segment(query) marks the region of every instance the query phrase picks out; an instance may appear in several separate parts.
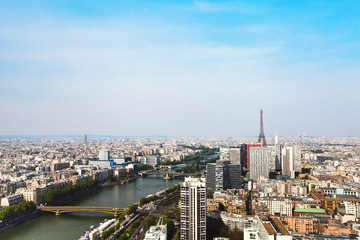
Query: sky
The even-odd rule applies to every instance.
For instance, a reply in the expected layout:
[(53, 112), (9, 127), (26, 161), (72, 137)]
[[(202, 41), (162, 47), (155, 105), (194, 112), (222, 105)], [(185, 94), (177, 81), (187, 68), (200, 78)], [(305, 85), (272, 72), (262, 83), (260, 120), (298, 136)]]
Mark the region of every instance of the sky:
[(0, 0), (0, 135), (54, 135), (81, 134), (129, 136), (216, 136), (220, 137), (241, 136), (257, 136), (259, 132), (259, 111), (263, 108), (265, 136), (272, 136), (276, 131), (281, 136), (306, 134), (312, 136), (360, 136), (360, 26), (360, 2), (356, 0), (350, 1), (290, 1), (286, 0), (232, 1), (128, 1), (54, 0), (10, 1)]

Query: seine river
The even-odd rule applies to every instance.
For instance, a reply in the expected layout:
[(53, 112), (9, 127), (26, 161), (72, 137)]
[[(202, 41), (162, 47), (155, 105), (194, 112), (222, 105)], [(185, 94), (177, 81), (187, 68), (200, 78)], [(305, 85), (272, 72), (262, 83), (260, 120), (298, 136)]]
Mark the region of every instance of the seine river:
[[(87, 213), (65, 214), (61, 214), (59, 217), (51, 213), (47, 213), (39, 217), (26, 222), (0, 233), (0, 240), (67, 240), (78, 239), (92, 225), (97, 226), (102, 221), (107, 218), (109, 219), (113, 216), (99, 213), (93, 213), (85, 212)], [(92, 206), (126, 207), (131, 204), (138, 201), (142, 197), (155, 193), (163, 189), (164, 189), (172, 186), (182, 181), (175, 179), (166, 181), (161, 178), (140, 178), (130, 183), (103, 188), (89, 195), (68, 205)]]

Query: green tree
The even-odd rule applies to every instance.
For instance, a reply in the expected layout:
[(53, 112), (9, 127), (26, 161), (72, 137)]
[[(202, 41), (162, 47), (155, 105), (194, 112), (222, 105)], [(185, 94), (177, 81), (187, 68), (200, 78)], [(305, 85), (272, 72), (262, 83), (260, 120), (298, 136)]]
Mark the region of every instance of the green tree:
[(214, 191), (212, 189), (208, 189), (207, 193), (207, 197), (208, 199), (212, 199), (213, 197)]
[(132, 229), (135, 229), (140, 226), (140, 221), (135, 221), (137, 222), (134, 222), (131, 226)]
[(125, 213), (128, 215), (135, 213), (136, 213), (137, 209), (138, 206), (135, 204), (131, 204), (128, 208), (127, 212)]
[(147, 230), (148, 228), (149, 230), (150, 226), (152, 226), (157, 224), (157, 219), (155, 218), (149, 217), (145, 219), (146, 223)]

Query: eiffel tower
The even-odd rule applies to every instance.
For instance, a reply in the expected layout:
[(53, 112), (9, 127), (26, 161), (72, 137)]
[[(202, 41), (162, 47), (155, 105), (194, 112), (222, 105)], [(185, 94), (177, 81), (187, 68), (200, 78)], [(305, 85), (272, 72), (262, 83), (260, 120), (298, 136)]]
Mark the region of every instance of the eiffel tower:
[(266, 141), (264, 132), (263, 123), (263, 111), (261, 108), (260, 115), (260, 131), (258, 139), (258, 142), (261, 143), (262, 146), (266, 146)]

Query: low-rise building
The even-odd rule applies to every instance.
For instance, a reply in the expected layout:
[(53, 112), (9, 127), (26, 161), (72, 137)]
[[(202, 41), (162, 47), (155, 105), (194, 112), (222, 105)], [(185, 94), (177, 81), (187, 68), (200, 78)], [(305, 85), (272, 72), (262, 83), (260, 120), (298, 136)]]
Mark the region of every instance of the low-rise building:
[(155, 226), (151, 226), (147, 232), (145, 234), (144, 240), (166, 240), (167, 238), (167, 225), (159, 225)]
[(15, 205), (23, 201), (24, 201), (24, 199), (23, 194), (14, 194), (1, 198), (1, 205), (2, 207), (6, 207), (10, 206)]

